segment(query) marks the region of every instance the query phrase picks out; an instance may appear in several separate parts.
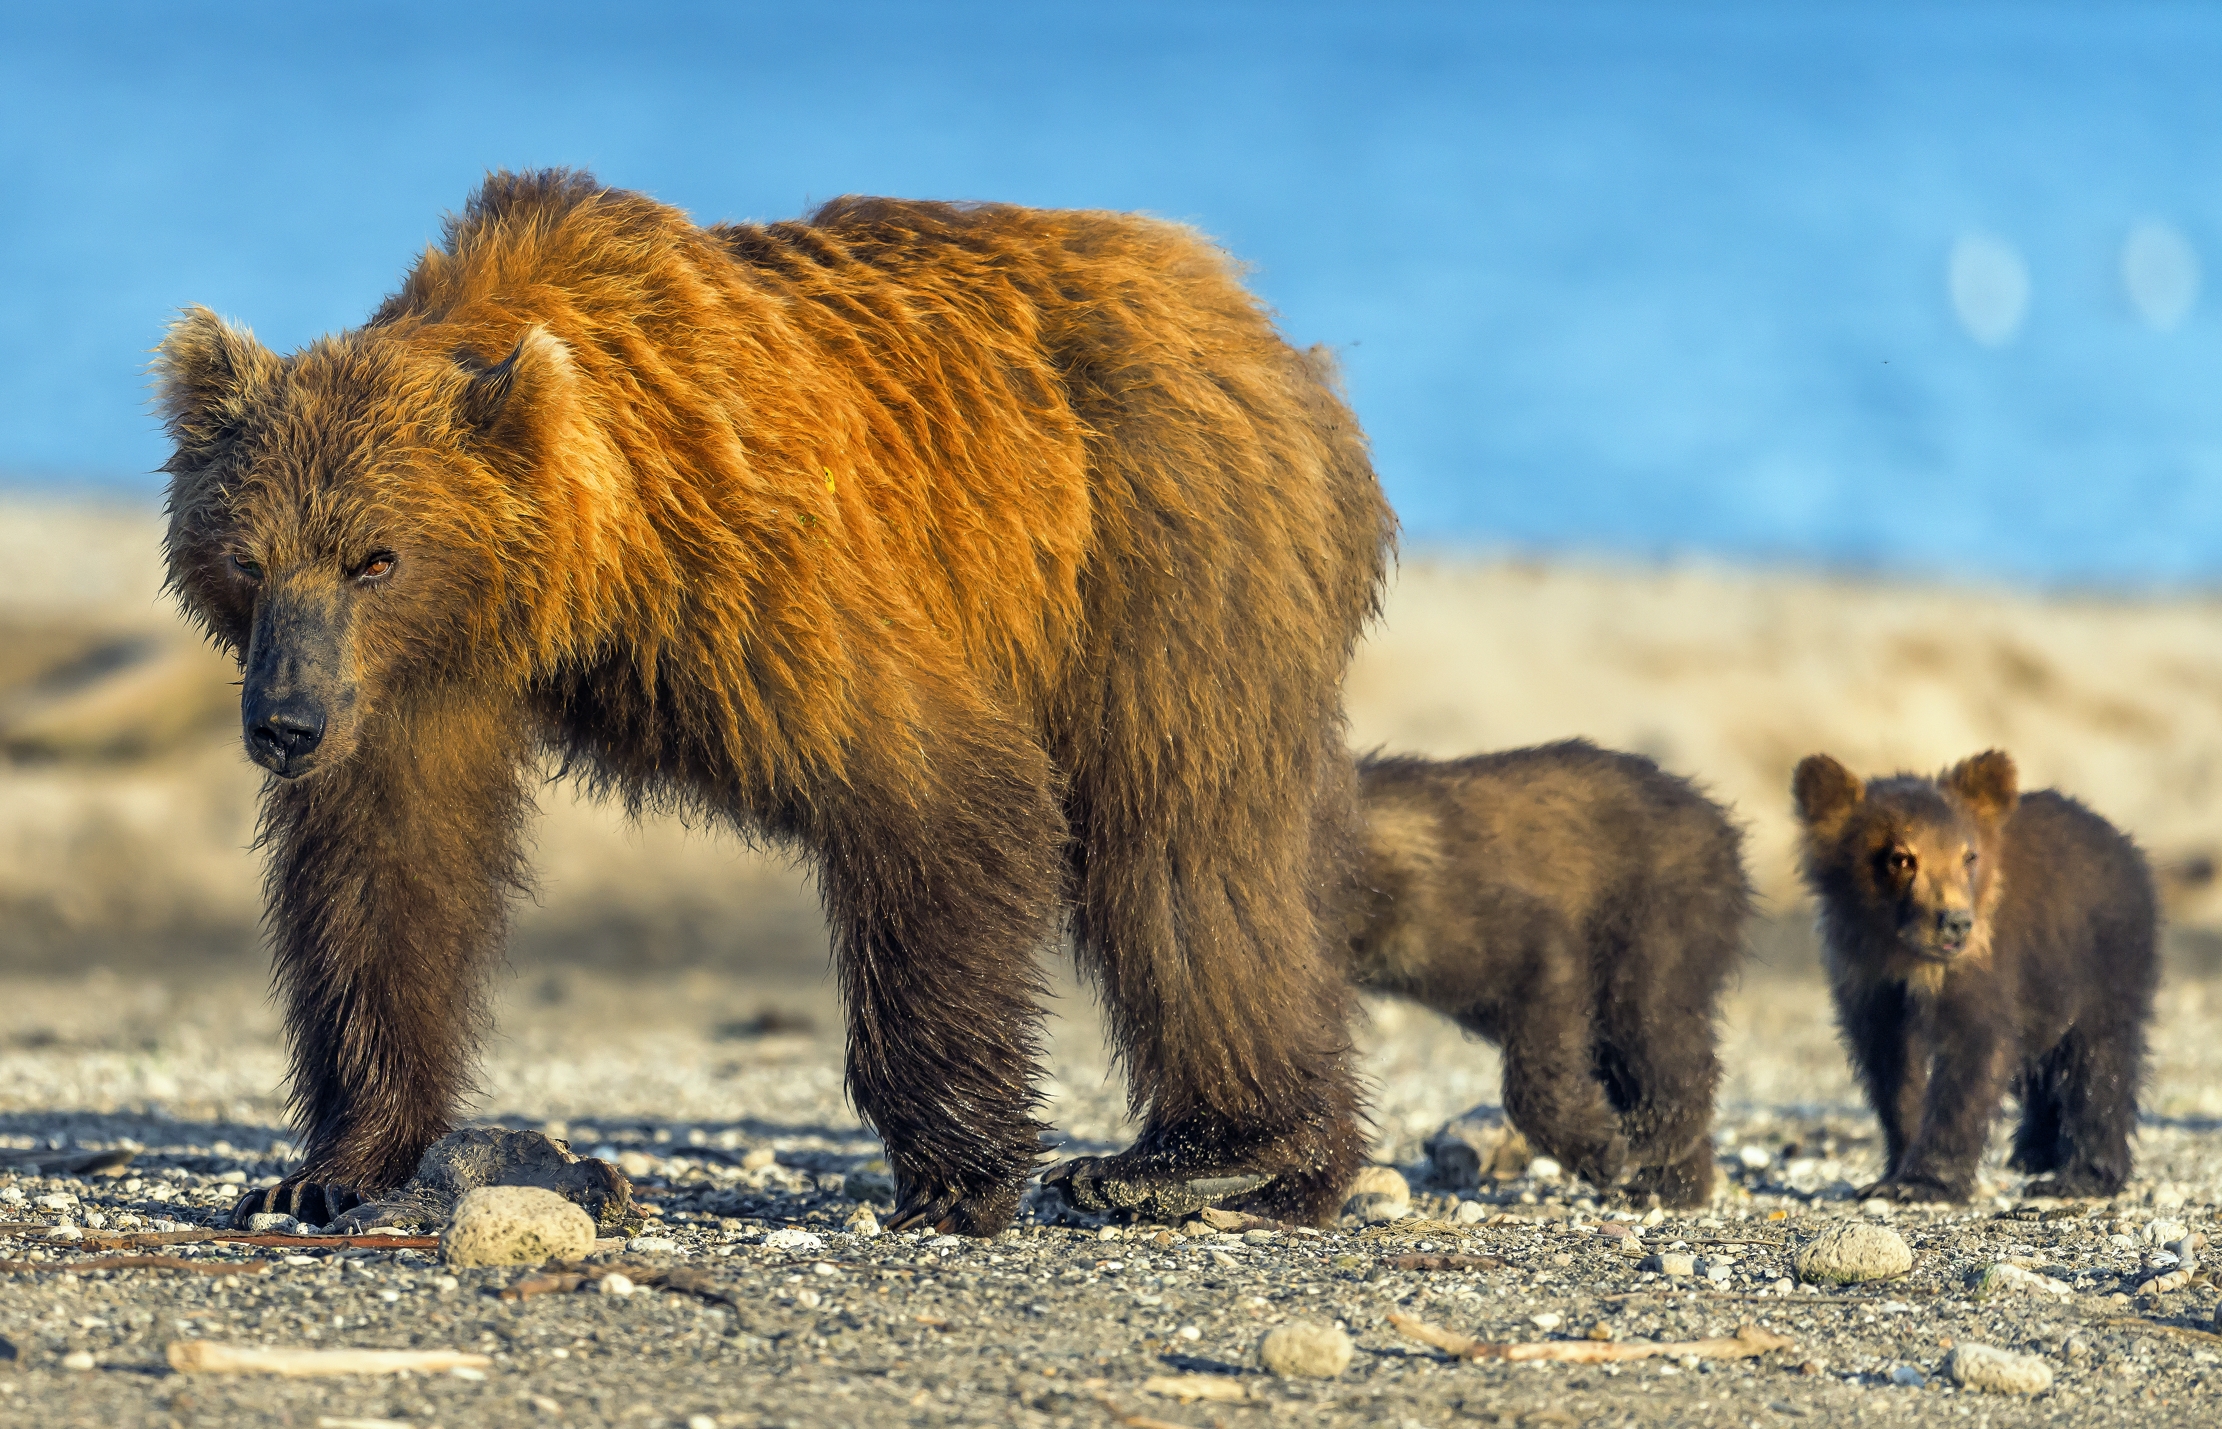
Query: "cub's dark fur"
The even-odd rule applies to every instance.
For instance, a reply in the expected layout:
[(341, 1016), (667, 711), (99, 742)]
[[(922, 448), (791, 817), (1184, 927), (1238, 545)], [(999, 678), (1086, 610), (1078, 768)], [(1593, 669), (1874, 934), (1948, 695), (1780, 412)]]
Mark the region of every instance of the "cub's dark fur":
[(2157, 969), (2157, 907), (2149, 869), (2133, 843), (2096, 814), (2056, 791), (2017, 794), (2017, 772), (2006, 753), (1991, 750), (1932, 779), (1904, 774), (1862, 782), (1834, 758), (1816, 754), (1799, 763), (1793, 787), (1804, 830), (1805, 878), (1820, 903), (1826, 957), (1843, 1037), (1887, 1137), (1887, 1174), (1866, 1193), (1906, 1200), (1968, 1200), (1993, 1117), (2010, 1087), (2023, 1105), (2011, 1165), (2051, 1176), (2032, 1192), (2076, 1196), (2113, 1194), (2126, 1182)]
[(1345, 917), (1355, 982), (1422, 1002), (1502, 1048), (1506, 1113), (1533, 1144), (1594, 1185), (1611, 1186), (1629, 1172), (1629, 1193), (1682, 1207), (1707, 1201), (1714, 1179), (1710, 1133), (1716, 1084), (1715, 1011), (1724, 982), (1738, 961), (1750, 899), (1737, 830), (1722, 809), (1648, 760), (1574, 741), (1447, 762), (1375, 756), (1359, 765), (1366, 840), (1359, 888)]

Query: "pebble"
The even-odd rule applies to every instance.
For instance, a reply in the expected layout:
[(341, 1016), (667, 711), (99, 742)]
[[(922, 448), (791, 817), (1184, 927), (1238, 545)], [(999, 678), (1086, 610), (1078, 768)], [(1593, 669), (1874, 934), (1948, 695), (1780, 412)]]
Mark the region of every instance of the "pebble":
[(822, 1237), (795, 1227), (784, 1227), (766, 1234), (760, 1243), (767, 1249), (785, 1251), (813, 1250), (821, 1248), (824, 1243)]
[(1977, 1343), (1956, 1345), (1946, 1359), (1945, 1371), (1952, 1380), (1963, 1387), (1996, 1393), (2037, 1394), (2051, 1387), (2054, 1372), (2044, 1359)]
[(1553, 1312), (1543, 1312), (1530, 1317), (1531, 1322), (1540, 1330), (1547, 1333), (1558, 1328), (1563, 1322), (1563, 1316)]
[(1458, 1225), (1477, 1225), (1487, 1217), (1489, 1211), (1476, 1201), (1462, 1201), (1454, 1213), (1453, 1219)]
[(1811, 1283), (1850, 1284), (1895, 1277), (1911, 1269), (1914, 1257), (1903, 1238), (1888, 1227), (1861, 1222), (1843, 1222), (1824, 1230), (1799, 1248), (1792, 1259), (1798, 1278)]
[(1893, 1369), (1890, 1376), (1891, 1384), (1902, 1387), (1919, 1388), (1927, 1384), (1927, 1376), (1918, 1368), (1911, 1365), (1900, 1365)]
[(754, 1171), (767, 1169), (777, 1164), (777, 1153), (770, 1147), (757, 1147), (745, 1154), (741, 1162), (742, 1170)]
[(1639, 1270), (1647, 1270), (1671, 1277), (1686, 1277), (1696, 1274), (1696, 1259), (1692, 1254), (1676, 1252), (1660, 1252), (1645, 1258), (1639, 1265)]
[(623, 1297), (635, 1293), (637, 1286), (629, 1277), (619, 1272), (613, 1272), (602, 1277), (596, 1284), (596, 1288), (601, 1294)]
[(1266, 1334), (1259, 1345), (1259, 1359), (1266, 1369), (1279, 1376), (1327, 1379), (1339, 1376), (1349, 1366), (1354, 1354), (1354, 1344), (1343, 1330), (1332, 1325), (1313, 1322), (1300, 1322), (1277, 1328)]
[(290, 1235), (302, 1233), (302, 1223), (296, 1218), (288, 1214), (275, 1212), (263, 1212), (251, 1215), (248, 1220), (247, 1231), (257, 1234), (281, 1234)]
[(538, 1187), (496, 1186), (469, 1191), (456, 1204), (452, 1221), (440, 1239), (441, 1256), (450, 1267), (460, 1268), (539, 1264), (552, 1257), (575, 1258), (592, 1253), (596, 1238), (595, 1220), (586, 1211), (555, 1192)]
[(1974, 1298), (1979, 1301), (2010, 1293), (2029, 1293), (2057, 1297), (2072, 1297), (2072, 1287), (2061, 1281), (2007, 1262), (1998, 1262), (1987, 1267), (1976, 1276), (1972, 1289)]
[(1405, 1179), (1394, 1167), (1369, 1166), (1362, 1169), (1352, 1183), (1345, 1206), (1346, 1211), (1369, 1223), (1392, 1221), (1407, 1215), (1411, 1207), (1410, 1189)]
[(925, 1242), (928, 1249), (949, 1250), (964, 1248), (966, 1242), (963, 1238), (953, 1234), (942, 1234), (934, 1237)]
[(679, 1248), (678, 1242), (673, 1238), (661, 1236), (636, 1236), (626, 1242), (626, 1250), (635, 1253), (667, 1253), (676, 1252)]
[(1734, 1262), (1727, 1257), (1707, 1257), (1696, 1266), (1697, 1273), (1704, 1278), (1715, 1283), (1725, 1283), (1731, 1278)]
[(61, 1361), (63, 1368), (74, 1371), (91, 1371), (95, 1366), (95, 1358), (89, 1351), (77, 1350), (64, 1355)]
[(1773, 1157), (1765, 1148), (1747, 1143), (1738, 1149), (1737, 1158), (1741, 1165), (1750, 1170), (1760, 1170), (1772, 1165)]
[(882, 1226), (870, 1205), (861, 1205), (845, 1219), (844, 1229), (851, 1234), (868, 1239), (879, 1236), (882, 1232)]
[(1529, 1176), (1543, 1180), (1554, 1180), (1563, 1175), (1563, 1166), (1553, 1158), (1546, 1156), (1536, 1156), (1528, 1164), (1526, 1171)]

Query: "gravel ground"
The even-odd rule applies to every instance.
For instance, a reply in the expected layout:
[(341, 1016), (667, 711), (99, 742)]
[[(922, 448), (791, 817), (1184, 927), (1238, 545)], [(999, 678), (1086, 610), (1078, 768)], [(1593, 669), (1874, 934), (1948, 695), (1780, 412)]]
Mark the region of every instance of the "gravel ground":
[[(2212, 1424), (2222, 1415), (2222, 1345), (2206, 1270), (2178, 1290), (2139, 1294), (2159, 1242), (2197, 1231), (2222, 1241), (2222, 981), (2179, 976), (2165, 995), (2138, 1180), (2113, 1203), (2020, 1204), (2017, 1177), (1991, 1166), (1983, 1200), (1967, 1208), (1863, 1208), (1851, 1188), (1877, 1174), (1878, 1141), (1832, 1040), (1818, 983), (1782, 974), (1754, 977), (1729, 1007), (1721, 1144), (1730, 1182), (1708, 1212), (1642, 1219), (1553, 1179), (1525, 1175), (1458, 1198), (1418, 1190), (1409, 1219), (1324, 1233), (1185, 1234), (1160, 1228), (1031, 1223), (992, 1243), (852, 1233), (853, 1193), (874, 1198), (877, 1146), (841, 1101), (836, 1027), (822, 982), (735, 983), (692, 974), (636, 982), (576, 969), (512, 984), (485, 1070), (482, 1121), (544, 1130), (623, 1163), (657, 1213), (643, 1239), (597, 1252), (637, 1282), (685, 1266), (696, 1289), (499, 1296), (531, 1271), (446, 1271), (423, 1250), (176, 1247), (198, 1266), (261, 1262), (259, 1273), (47, 1270), (93, 1253), (47, 1231), (67, 1221), (87, 1235), (215, 1224), (241, 1190), (285, 1169), (280, 1050), (258, 969), (0, 982), (0, 1149), (19, 1169), (32, 1153), (131, 1148), (130, 1164), (87, 1176), (0, 1172), (0, 1220), (18, 1224), (0, 1251), (20, 1268), (0, 1279), (0, 1422), (43, 1424), (476, 1424), (1186, 1426), (1691, 1423)], [(1496, 1098), (1497, 1059), (1430, 1015), (1383, 1004), (1365, 1032), (1383, 1159), (1418, 1180), (1422, 1138), (1453, 1115)], [(277, 1380), (172, 1374), (164, 1353), (179, 1338), (252, 1345), (459, 1348), (492, 1356), (477, 1376)], [(1615, 1365), (1457, 1363), (1392, 1328), (1392, 1311), (1486, 1340), (1699, 1339), (1755, 1324), (1794, 1338), (1795, 1348), (1740, 1362), (1665, 1358)], [(1058, 1024), (1051, 1112), (1070, 1150), (1116, 1147), (1128, 1128), (1090, 1016)], [(1914, 1269), (1899, 1280), (1825, 1291), (1787, 1285), (1791, 1250), (1845, 1218), (1889, 1225), (1912, 1246)], [(1278, 1378), (1259, 1368), (1258, 1343), (1273, 1326), (1342, 1323), (1357, 1345), (1350, 1367), (1329, 1380)], [(1974, 1341), (2042, 1357), (2056, 1379), (2035, 1398), (1954, 1389), (1942, 1367), (1952, 1345)], [(1978, 1299), (1971, 1278), (2003, 1260), (2063, 1284)], [(1190, 1403), (1150, 1381), (1201, 1375), (1217, 1395)], [(1657, 1274), (1647, 1257), (1682, 1252), (1713, 1276)], [(1405, 1269), (1441, 1255), (1482, 1257), (1496, 1264)]]

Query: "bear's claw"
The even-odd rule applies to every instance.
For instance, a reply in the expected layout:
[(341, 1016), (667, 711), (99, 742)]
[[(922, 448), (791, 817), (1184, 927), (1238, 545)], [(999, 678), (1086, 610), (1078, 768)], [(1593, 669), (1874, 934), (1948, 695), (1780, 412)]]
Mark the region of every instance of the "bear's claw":
[(1117, 1165), (1121, 1158), (1082, 1157), (1049, 1169), (1041, 1178), (1044, 1185), (1055, 1187), (1073, 1208), (1088, 1212), (1120, 1211), (1151, 1220), (1177, 1220), (1246, 1195), (1268, 1185), (1274, 1177), (1254, 1173), (1185, 1177), (1172, 1172), (1135, 1172)]
[(251, 1192), (236, 1203), (229, 1220), (233, 1229), (248, 1229), (250, 1218), (256, 1214), (271, 1213), (291, 1215), (306, 1225), (325, 1225), (364, 1201), (364, 1195), (352, 1187), (339, 1184), (287, 1179), (274, 1186)]

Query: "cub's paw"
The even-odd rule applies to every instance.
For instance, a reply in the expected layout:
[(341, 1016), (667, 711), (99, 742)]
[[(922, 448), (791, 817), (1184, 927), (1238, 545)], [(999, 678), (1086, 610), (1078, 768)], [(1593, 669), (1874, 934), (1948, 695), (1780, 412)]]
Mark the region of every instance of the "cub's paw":
[(1011, 1225), (1020, 1203), (1017, 1187), (1004, 1185), (969, 1192), (960, 1188), (907, 1182), (899, 1192), (897, 1208), (883, 1224), (887, 1231), (923, 1230), (982, 1238), (991, 1238)]
[(1909, 1175), (1885, 1178), (1859, 1190), (1855, 1195), (1862, 1200), (1877, 1198), (1903, 1204), (1963, 1203), (1971, 1199), (1973, 1185), (1956, 1185), (1939, 1178)]
[(2022, 1191), (2025, 1198), (2086, 1199), (2108, 1199), (2119, 1193), (2125, 1178), (2085, 1169), (2073, 1169), (2029, 1182)]
[(325, 1225), (364, 1201), (365, 1197), (352, 1187), (333, 1183), (288, 1180), (271, 1187), (249, 1193), (235, 1205), (229, 1221), (233, 1229), (249, 1230), (251, 1216), (268, 1213), (291, 1215), (306, 1225)]
[(1058, 1190), (1068, 1204), (1086, 1213), (1122, 1212), (1142, 1219), (1177, 1221), (1203, 1209), (1251, 1198), (1275, 1178), (1259, 1173), (1188, 1175), (1153, 1158), (1120, 1155), (1109, 1157), (1079, 1157), (1043, 1172), (1042, 1183)]
[(1709, 1205), (1714, 1188), (1715, 1170), (1709, 1155), (1666, 1166), (1649, 1166), (1638, 1168), (1623, 1188), (1623, 1194), (1635, 1205), (1647, 1207), (1654, 1205), (1671, 1209), (1687, 1209)]

